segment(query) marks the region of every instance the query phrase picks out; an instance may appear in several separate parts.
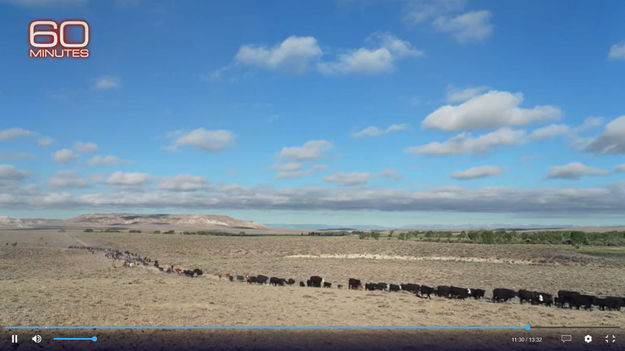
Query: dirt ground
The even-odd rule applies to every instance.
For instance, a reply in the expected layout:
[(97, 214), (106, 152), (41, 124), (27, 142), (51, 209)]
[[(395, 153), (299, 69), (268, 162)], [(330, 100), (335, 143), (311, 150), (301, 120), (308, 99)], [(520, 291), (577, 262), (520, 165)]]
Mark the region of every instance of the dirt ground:
[[(252, 326), (257, 325), (304, 326), (518, 325), (546, 326), (563, 325), (625, 326), (625, 311), (573, 310), (507, 303), (492, 303), (487, 300), (449, 300), (441, 298), (422, 299), (406, 292), (372, 292), (337, 289), (336, 284), (346, 285), (349, 277), (375, 282), (450, 285), (486, 289), (488, 298), (493, 287), (526, 288), (555, 294), (559, 289), (576, 290), (591, 294), (625, 296), (625, 254), (587, 249), (582, 252), (555, 246), (450, 244), (392, 240), (360, 240), (356, 237), (234, 237), (113, 233), (84, 233), (79, 231), (37, 230), (2, 230), (0, 234), (0, 325), (125, 325)], [(184, 268), (202, 268), (204, 275), (194, 279), (174, 274), (166, 274), (152, 268), (114, 266), (103, 254), (67, 248), (71, 245), (84, 245), (128, 250), (159, 260), (162, 265), (172, 264)], [(223, 273), (277, 276), (302, 281), (313, 275), (320, 275), (333, 284), (331, 289), (261, 286), (230, 282), (215, 276)]]

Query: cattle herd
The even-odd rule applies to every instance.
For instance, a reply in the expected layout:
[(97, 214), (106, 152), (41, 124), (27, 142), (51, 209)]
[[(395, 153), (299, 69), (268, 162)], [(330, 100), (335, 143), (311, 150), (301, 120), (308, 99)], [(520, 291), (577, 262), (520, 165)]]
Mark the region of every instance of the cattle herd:
[[(593, 310), (593, 306), (601, 310), (621, 310), (625, 305), (625, 297), (610, 296), (602, 297), (580, 293), (575, 291), (559, 290), (555, 296), (548, 293), (522, 289), (518, 290), (503, 288), (495, 288), (492, 292), (491, 302), (499, 303), (506, 302), (517, 298), (521, 304), (528, 303), (533, 305), (554, 306), (561, 308)], [(463, 300), (469, 298), (478, 299), (487, 299), (485, 295), (486, 290), (477, 288), (468, 288), (444, 285), (434, 286), (421, 285), (413, 283), (405, 283), (397, 284), (380, 282), (376, 283), (367, 282), (363, 285), (360, 279), (349, 278), (346, 289), (355, 290), (397, 292), (403, 291), (413, 294), (417, 297), (430, 299), (432, 295), (443, 298)], [(103, 252), (105, 257), (113, 260), (113, 268), (117, 267), (117, 261), (121, 261), (121, 267), (128, 267), (140, 266), (154, 267), (163, 273), (178, 274), (193, 278), (203, 275), (203, 271), (199, 268), (191, 269), (182, 269), (170, 265), (163, 268), (156, 260), (127, 251), (122, 251), (114, 249), (79, 246), (69, 246), (73, 249), (85, 249), (92, 253)], [(226, 279), (232, 282), (238, 282), (252, 284), (278, 286), (292, 286), (296, 284), (296, 280), (292, 278), (269, 277), (261, 274), (253, 276), (247, 275), (234, 275), (228, 273), (215, 275), (219, 279)], [(311, 276), (308, 280), (299, 282), (299, 287), (332, 288), (332, 283), (325, 281), (321, 276)], [(338, 284), (337, 288), (342, 289), (344, 285)]]

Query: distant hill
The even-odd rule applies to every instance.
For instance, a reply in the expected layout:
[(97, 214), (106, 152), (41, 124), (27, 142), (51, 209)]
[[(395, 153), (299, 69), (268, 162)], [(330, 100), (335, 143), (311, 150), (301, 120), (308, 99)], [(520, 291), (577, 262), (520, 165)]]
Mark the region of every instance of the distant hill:
[(85, 214), (72, 218), (64, 220), (24, 219), (5, 217), (0, 217), (0, 228), (11, 229), (37, 228), (46, 227), (73, 228), (156, 228), (179, 229), (202, 229), (206, 230), (235, 229), (267, 229), (269, 228), (256, 222), (236, 219), (226, 215), (192, 214), (144, 214), (122, 213), (93, 213), (91, 214)]

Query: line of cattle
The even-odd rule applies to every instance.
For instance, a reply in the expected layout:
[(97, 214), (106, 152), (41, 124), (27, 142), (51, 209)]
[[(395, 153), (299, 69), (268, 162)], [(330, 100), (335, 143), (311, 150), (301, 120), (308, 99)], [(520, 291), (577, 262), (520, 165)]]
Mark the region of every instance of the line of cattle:
[[(534, 305), (555, 306), (562, 308), (571, 308), (591, 310), (594, 306), (602, 310), (621, 310), (625, 305), (625, 298), (613, 296), (601, 297), (584, 294), (575, 291), (559, 290), (555, 298), (552, 294), (522, 289), (517, 291), (512, 289), (502, 288), (494, 288), (490, 300), (494, 302), (506, 302), (518, 297), (521, 304), (526, 302)], [(418, 297), (431, 299), (431, 295), (452, 299), (485, 299), (485, 290), (477, 288), (468, 288), (440, 285), (436, 287), (411, 283), (396, 284), (367, 282), (363, 285), (360, 279), (349, 278), (347, 288), (351, 290), (382, 291), (395, 292), (406, 291), (414, 294)], [(160, 272), (184, 275), (192, 278), (202, 276), (203, 272), (200, 268), (190, 269), (182, 269), (170, 265), (165, 268), (160, 265), (158, 261), (132, 252), (106, 248), (75, 246), (69, 246), (75, 249), (85, 249), (94, 254), (98, 251), (103, 252), (105, 257), (113, 260), (113, 267), (116, 267), (115, 261), (121, 260), (124, 267), (143, 266), (155, 266)], [(254, 284), (278, 286), (293, 286), (297, 282), (292, 278), (269, 277), (264, 275), (251, 276), (247, 275), (232, 275), (228, 273), (216, 276), (221, 279), (225, 278), (233, 282), (245, 282), (249, 284)], [(300, 287), (332, 288), (332, 283), (325, 281), (321, 276), (311, 276), (308, 280), (299, 282)], [(339, 284), (336, 288), (340, 289), (344, 287)]]
[[(588, 295), (573, 291), (559, 290), (555, 299), (552, 294), (522, 289), (517, 291), (512, 289), (502, 288), (494, 288), (492, 295), (491, 302), (506, 302), (518, 297), (521, 304), (526, 303), (537, 305), (542, 305), (550, 307), (554, 305), (561, 308), (571, 308), (591, 310), (595, 306), (602, 310), (621, 310), (621, 307), (625, 307), (625, 298), (612, 296), (602, 297)], [(406, 291), (414, 294), (418, 297), (431, 299), (431, 295), (452, 299), (485, 299), (485, 290), (477, 288), (467, 288), (441, 285), (433, 287), (411, 283), (392, 284), (386, 283), (374, 283), (368, 282), (363, 285), (359, 279), (349, 278), (347, 288), (357, 290), (398, 292)], [(251, 276), (231, 275), (226, 273), (225, 277), (232, 281), (239, 281), (251, 284), (267, 284), (275, 286), (295, 285), (295, 280), (291, 278), (287, 279), (275, 277), (268, 277), (263, 275)], [(330, 288), (332, 284), (323, 280), (321, 276), (312, 276), (306, 282), (300, 281), (298, 286), (305, 287), (319, 287)], [(339, 290), (343, 285), (338, 285)]]

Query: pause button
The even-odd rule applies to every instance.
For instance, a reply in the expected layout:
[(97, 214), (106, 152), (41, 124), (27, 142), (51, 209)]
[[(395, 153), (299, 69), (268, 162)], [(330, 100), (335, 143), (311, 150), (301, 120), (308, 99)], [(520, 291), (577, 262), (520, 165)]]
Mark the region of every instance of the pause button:
[(18, 343), (18, 335), (11, 335), (11, 342), (14, 344)]

